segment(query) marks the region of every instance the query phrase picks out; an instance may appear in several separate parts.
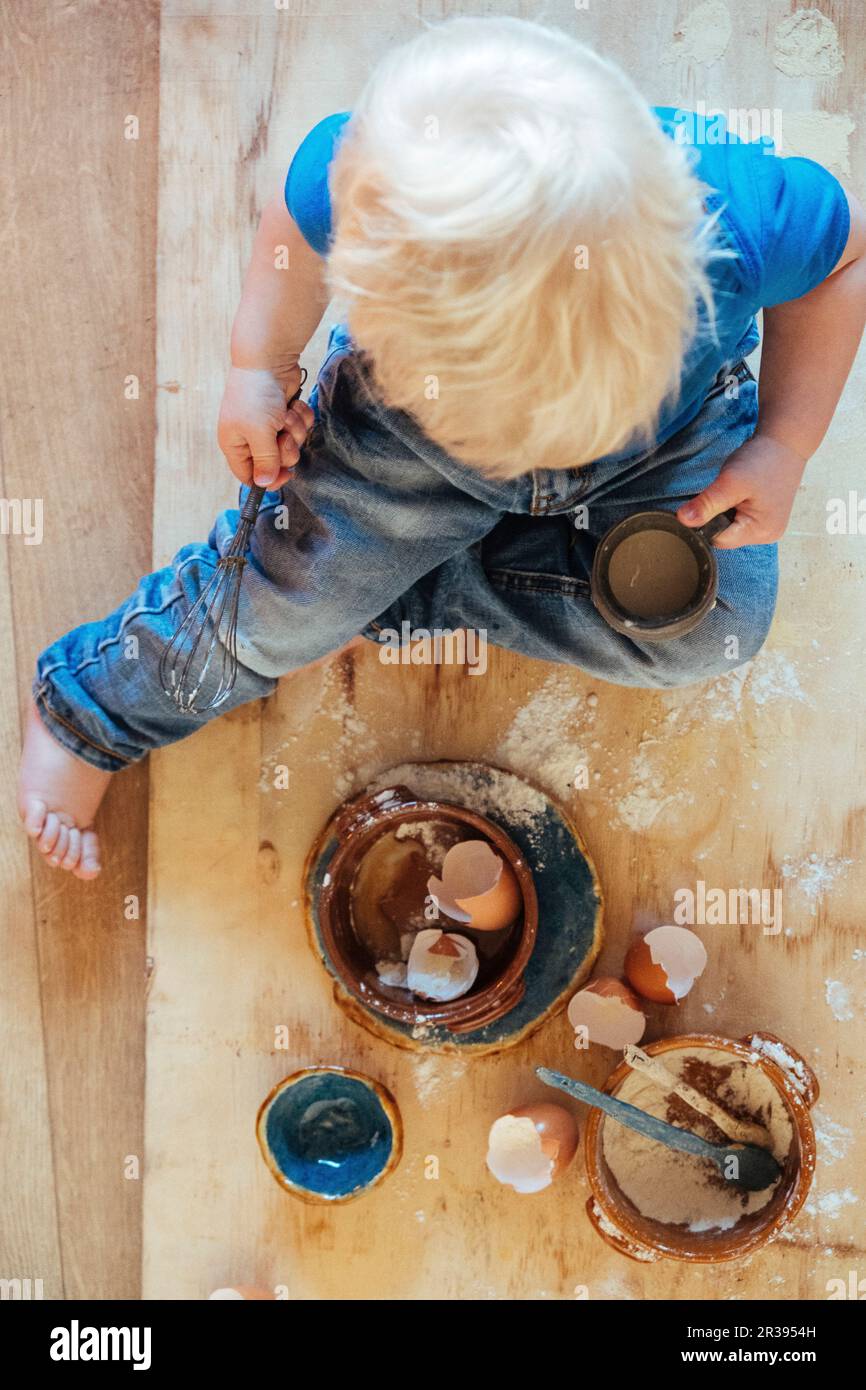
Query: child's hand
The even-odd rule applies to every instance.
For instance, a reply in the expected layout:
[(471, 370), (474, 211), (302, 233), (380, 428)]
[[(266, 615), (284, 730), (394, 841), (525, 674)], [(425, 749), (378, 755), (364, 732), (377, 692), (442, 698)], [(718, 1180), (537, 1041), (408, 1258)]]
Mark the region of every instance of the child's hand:
[(255, 483), (264, 487), (279, 488), (286, 482), (299, 458), (300, 448), (315, 420), (313, 410), (300, 399), (287, 408), (287, 400), (298, 390), (301, 380), (300, 370), (296, 365), (284, 372), (231, 366), (220, 410), (217, 440), (235, 477), (242, 483)]
[(771, 543), (780, 539), (786, 529), (806, 461), (789, 447), (769, 437), (757, 433), (728, 458), (715, 481), (699, 495), (678, 509), (677, 518), (688, 526), (702, 525), (731, 507), (736, 507), (736, 520), (714, 538), (713, 544), (720, 549)]

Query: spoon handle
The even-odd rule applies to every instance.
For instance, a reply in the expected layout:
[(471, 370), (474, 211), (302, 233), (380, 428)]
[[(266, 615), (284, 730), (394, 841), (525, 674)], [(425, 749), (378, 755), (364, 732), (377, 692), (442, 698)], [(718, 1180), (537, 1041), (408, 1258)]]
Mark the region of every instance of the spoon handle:
[(586, 1103), (601, 1110), (618, 1122), (642, 1134), (671, 1148), (709, 1159), (718, 1164), (722, 1150), (689, 1131), (679, 1128), (648, 1114), (636, 1107), (604, 1093), (585, 1083), (568, 1077), (544, 1067), (538, 1067), (535, 1072), (544, 1083), (565, 1092)]

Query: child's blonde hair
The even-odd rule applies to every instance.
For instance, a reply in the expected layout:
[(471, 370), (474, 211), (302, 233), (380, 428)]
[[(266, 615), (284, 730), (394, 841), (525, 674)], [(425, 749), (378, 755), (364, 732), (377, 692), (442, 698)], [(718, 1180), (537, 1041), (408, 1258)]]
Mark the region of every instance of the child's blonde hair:
[(434, 441), (461, 460), (497, 476), (516, 476), (531, 469), (575, 467), (621, 449), (633, 439), (648, 444), (664, 397), (677, 387), (683, 351), (695, 327), (699, 299), (713, 309), (705, 268), (708, 251), (701, 185), (690, 171), (684, 149), (665, 135), (637, 90), (616, 66), (561, 32), (511, 18), (458, 18), (439, 25), (389, 53), (373, 73), (351, 117), (330, 173), (336, 225), (328, 264), (331, 289), (348, 300), (348, 322), (356, 343), (370, 358), (377, 386), (387, 404), (411, 413)]

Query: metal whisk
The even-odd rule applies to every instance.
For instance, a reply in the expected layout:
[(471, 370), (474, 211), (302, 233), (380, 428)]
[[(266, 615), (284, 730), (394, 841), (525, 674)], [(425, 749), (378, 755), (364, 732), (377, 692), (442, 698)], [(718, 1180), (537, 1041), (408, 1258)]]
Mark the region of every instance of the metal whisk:
[[(228, 549), (220, 559), (213, 575), (162, 652), (159, 668), (162, 689), (183, 713), (194, 714), (217, 708), (228, 698), (235, 684), (238, 666), (237, 647), (237, 629), (242, 577), (251, 536), (266, 489), (253, 484), (244, 502), (238, 526)], [(301, 368), (301, 388), (306, 380), (306, 370)], [(289, 403), (300, 397), (300, 387)]]

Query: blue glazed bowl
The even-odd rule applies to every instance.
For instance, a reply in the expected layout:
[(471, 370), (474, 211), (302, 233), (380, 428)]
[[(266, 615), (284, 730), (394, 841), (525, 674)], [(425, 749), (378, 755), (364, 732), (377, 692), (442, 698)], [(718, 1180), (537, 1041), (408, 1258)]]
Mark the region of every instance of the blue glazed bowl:
[(336, 1067), (303, 1069), (280, 1081), (261, 1105), (257, 1120), (257, 1138), (265, 1161), (276, 1181), (289, 1193), (307, 1202), (332, 1204), (350, 1201), (379, 1184), (398, 1164), (402, 1151), (402, 1124), (396, 1102), (388, 1090), (367, 1076)]

